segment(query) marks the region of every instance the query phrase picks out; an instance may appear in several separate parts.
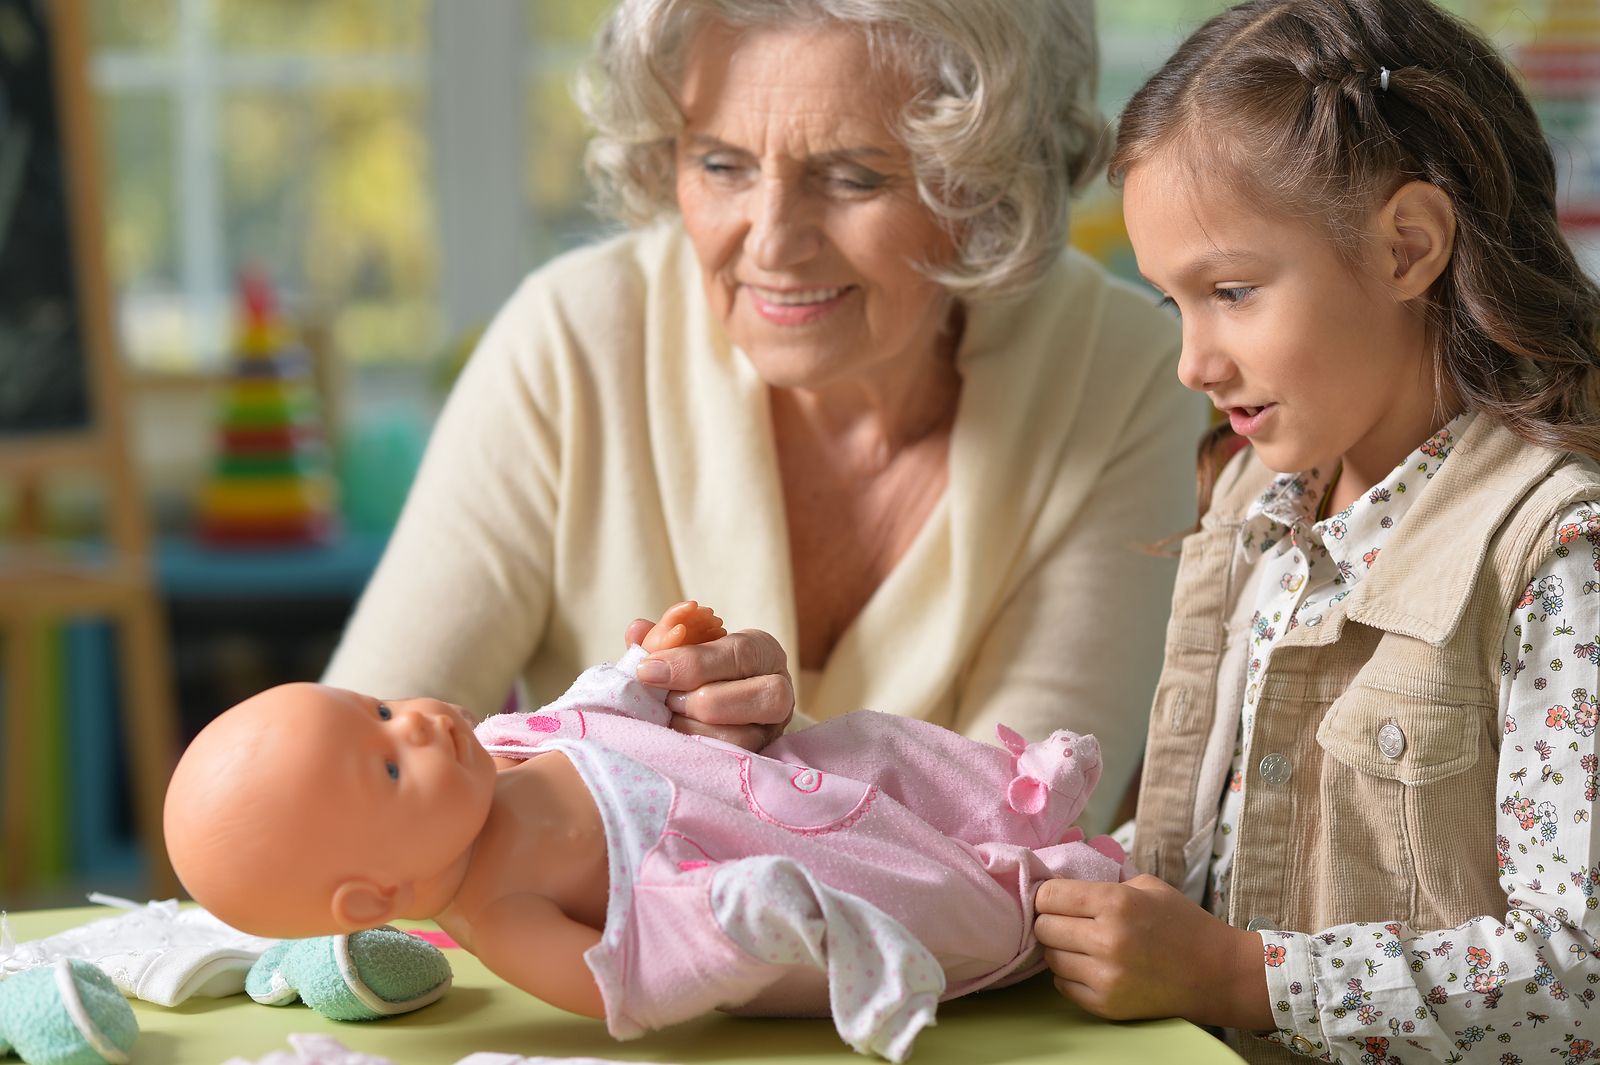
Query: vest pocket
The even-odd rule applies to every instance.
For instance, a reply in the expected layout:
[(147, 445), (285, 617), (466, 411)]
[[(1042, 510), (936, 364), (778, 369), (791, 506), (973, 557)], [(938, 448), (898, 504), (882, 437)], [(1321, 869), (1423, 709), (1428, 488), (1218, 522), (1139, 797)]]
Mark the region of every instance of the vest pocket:
[(1474, 890), (1478, 860), (1469, 856), (1481, 848), (1493, 863), (1492, 802), (1475, 796), (1479, 774), (1465, 775), (1483, 758), (1487, 720), (1494, 708), (1444, 704), (1432, 699), (1355, 685), (1330, 705), (1315, 734), (1324, 752), (1319, 801), (1321, 845), (1325, 866), (1317, 888), (1319, 910), (1327, 922), (1399, 920), (1417, 922), (1420, 927), (1444, 927), (1446, 915), (1459, 912)]
[(1468, 769), (1478, 761), (1481, 753), (1484, 712), (1472, 707), (1442, 704), (1433, 700), (1356, 685), (1334, 701), (1316, 731), (1317, 740), (1327, 754), (1347, 766), (1364, 774), (1410, 786), (1430, 785)]

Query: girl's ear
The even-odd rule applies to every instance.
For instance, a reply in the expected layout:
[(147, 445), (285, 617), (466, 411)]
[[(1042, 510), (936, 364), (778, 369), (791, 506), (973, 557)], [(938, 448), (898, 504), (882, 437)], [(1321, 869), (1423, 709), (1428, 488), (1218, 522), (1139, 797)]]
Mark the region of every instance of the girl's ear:
[(1454, 206), (1448, 195), (1431, 183), (1415, 179), (1400, 187), (1379, 211), (1379, 237), (1387, 253), (1386, 261), (1392, 271), (1388, 282), (1401, 298), (1408, 300), (1424, 296), (1448, 265), (1453, 249), (1456, 226)]

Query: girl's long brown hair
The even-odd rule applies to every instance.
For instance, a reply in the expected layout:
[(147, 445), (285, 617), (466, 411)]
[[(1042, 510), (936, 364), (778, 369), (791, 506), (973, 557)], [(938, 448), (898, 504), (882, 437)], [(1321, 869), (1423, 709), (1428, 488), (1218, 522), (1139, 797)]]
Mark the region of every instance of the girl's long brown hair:
[[(1557, 223), (1555, 163), (1541, 127), (1511, 68), (1482, 35), (1426, 0), (1249, 0), (1213, 18), (1192, 35), (1133, 97), (1123, 113), (1110, 169), (1114, 182), (1151, 156), (1173, 149), (1206, 181), (1221, 181), (1281, 216), (1319, 224), (1346, 256), (1360, 249), (1373, 208), (1407, 180), (1426, 180), (1446, 193), (1455, 207), (1457, 228), (1452, 260), (1427, 297), (1426, 310), (1437, 392), (1461, 408), (1490, 414), (1532, 444), (1600, 457), (1600, 289), (1584, 274)], [(1201, 513), (1207, 510), (1229, 432), (1208, 433), (1199, 458)]]

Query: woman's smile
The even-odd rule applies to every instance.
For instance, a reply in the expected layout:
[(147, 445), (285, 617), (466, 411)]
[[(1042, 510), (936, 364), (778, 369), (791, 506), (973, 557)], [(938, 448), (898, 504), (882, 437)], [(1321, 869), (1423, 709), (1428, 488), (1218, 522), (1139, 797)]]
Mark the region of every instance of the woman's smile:
[(851, 286), (829, 288), (777, 289), (746, 285), (744, 289), (754, 309), (763, 319), (780, 326), (797, 326), (810, 324), (823, 318), (840, 307), (855, 289)]

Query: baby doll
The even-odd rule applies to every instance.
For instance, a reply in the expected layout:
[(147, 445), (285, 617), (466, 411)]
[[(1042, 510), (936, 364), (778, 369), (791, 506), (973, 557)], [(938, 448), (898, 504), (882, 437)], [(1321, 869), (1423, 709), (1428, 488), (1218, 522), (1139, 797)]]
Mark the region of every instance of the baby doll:
[(636, 663), (651, 651), (720, 635), (716, 616), (691, 602), (677, 605), (620, 662), (588, 669), (562, 698), (534, 713), (497, 715), (474, 729), (461, 708), (429, 699), (385, 700), (306, 683), (273, 688), (219, 715), (184, 753), (168, 791), (165, 814), (168, 851), (187, 890), (223, 921), (256, 934), (299, 938), (374, 926), (396, 918), (431, 918), (500, 976), (551, 1004), (605, 1021), (621, 1039), (717, 1009), (769, 1015), (831, 1015), (842, 1037), (857, 1049), (901, 1061), (940, 1000), (1022, 978), (1043, 967), (1032, 932), (1034, 887), (1051, 876), (1118, 880), (1122, 856), (1109, 841), (1086, 844), (1067, 831), (1099, 777), (1094, 738), (1062, 732), (1031, 746), (1004, 729), (1002, 750), (923, 722), (862, 711), (780, 739), (760, 754), (671, 730), (663, 693), (634, 679)]

